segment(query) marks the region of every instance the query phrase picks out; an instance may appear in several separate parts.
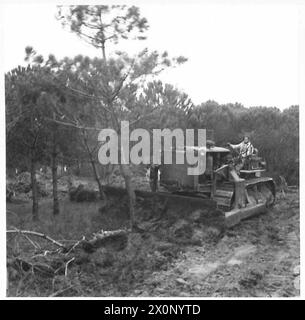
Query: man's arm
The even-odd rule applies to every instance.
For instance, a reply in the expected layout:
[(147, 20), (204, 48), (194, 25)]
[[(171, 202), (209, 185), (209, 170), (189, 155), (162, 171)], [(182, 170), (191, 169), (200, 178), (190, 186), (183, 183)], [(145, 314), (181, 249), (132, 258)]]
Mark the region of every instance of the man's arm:
[(228, 143), (228, 144), (232, 149), (237, 150), (241, 148), (241, 144), (243, 143), (240, 143), (236, 145)]

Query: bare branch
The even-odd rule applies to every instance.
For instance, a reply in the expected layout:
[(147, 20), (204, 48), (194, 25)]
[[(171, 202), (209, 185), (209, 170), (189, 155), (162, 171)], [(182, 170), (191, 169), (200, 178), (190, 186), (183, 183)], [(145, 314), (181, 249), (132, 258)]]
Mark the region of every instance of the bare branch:
[(51, 118), (46, 118), (47, 121), (57, 123), (62, 125), (67, 126), (73, 127), (81, 130), (90, 130), (101, 131), (102, 129), (103, 128), (94, 127), (90, 127), (80, 126), (76, 124), (71, 123), (58, 120), (55, 120)]
[(72, 286), (68, 286), (68, 287), (61, 290), (57, 291), (48, 297), (55, 297), (59, 295), (60, 294), (61, 294), (66, 291), (73, 288), (74, 287), (76, 286), (74, 285), (70, 285)]
[(75, 257), (72, 258), (66, 263), (65, 268), (65, 277), (67, 277), (68, 271), (68, 265), (75, 260)]
[(30, 235), (39, 237), (49, 241), (50, 242), (59, 247), (65, 250), (66, 250), (66, 247), (62, 244), (55, 240), (44, 234), (33, 231), (25, 230), (13, 229), (15, 230), (7, 230), (6, 233), (14, 233), (26, 235)]

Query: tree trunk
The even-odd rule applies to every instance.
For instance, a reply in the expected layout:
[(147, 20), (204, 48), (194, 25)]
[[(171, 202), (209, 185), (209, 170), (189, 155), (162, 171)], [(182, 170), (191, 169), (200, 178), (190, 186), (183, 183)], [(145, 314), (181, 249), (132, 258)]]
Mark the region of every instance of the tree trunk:
[[(122, 164), (122, 160), (119, 166), (120, 166), (121, 175), (123, 176), (125, 183), (125, 188), (126, 188), (129, 200), (129, 204), (130, 224), (131, 230), (134, 230), (136, 228), (135, 213), (135, 204), (136, 198), (134, 189), (133, 184), (131, 180), (131, 173), (128, 165)], [(113, 128), (115, 128), (120, 138), (121, 133), (121, 129), (118, 118), (115, 113), (115, 111), (113, 105), (113, 97), (107, 97), (108, 103), (107, 101), (108, 106), (108, 110), (110, 110), (110, 115)], [(102, 45), (102, 49), (103, 57), (104, 62), (107, 63), (106, 56), (105, 48), (105, 44), (103, 41)], [(108, 79), (106, 80), (107, 88), (109, 88), (109, 83), (110, 75), (109, 70), (110, 69), (106, 68), (107, 76)]]
[(135, 211), (134, 207), (135, 207), (136, 198), (133, 185), (131, 179), (131, 173), (129, 168), (128, 165), (120, 164), (120, 170), (125, 182), (125, 188), (126, 188), (129, 200), (129, 205), (130, 223), (130, 227), (132, 231), (136, 225), (135, 216)]
[(34, 221), (38, 221), (39, 220), (38, 211), (38, 192), (37, 188), (36, 171), (36, 163), (34, 157), (32, 157), (31, 162), (31, 180), (32, 198), (32, 218)]
[(89, 147), (87, 139), (85, 135), (85, 133), (83, 133), (83, 139), (89, 158), (92, 168), (93, 174), (98, 186), (99, 192), (100, 200), (107, 200), (107, 198), (103, 190), (103, 189), (98, 172), (97, 167), (96, 169), (96, 164), (92, 155), (92, 153)]
[(103, 59), (105, 62), (106, 63), (107, 62), (106, 55), (105, 42), (102, 42), (102, 49)]
[(97, 170), (96, 165), (94, 159), (93, 159), (91, 154), (88, 156), (90, 157), (90, 161), (92, 168), (94, 176), (95, 179), (98, 185), (99, 190), (100, 200), (106, 200), (106, 196), (103, 190), (103, 189)]
[[(53, 196), (53, 215), (55, 216), (59, 214), (60, 212), (58, 196), (58, 189), (57, 164), (57, 138), (56, 140), (57, 129), (55, 126), (52, 133), (53, 137), (52, 142), (51, 161), (52, 178)], [(56, 117), (55, 113), (53, 113), (53, 114), (53, 118), (55, 121)]]
[[(122, 164), (122, 157), (124, 157), (124, 153), (121, 153), (120, 170), (122, 175), (125, 182), (125, 188), (126, 188), (129, 200), (129, 204), (130, 224), (131, 230), (134, 230), (136, 226), (135, 215), (135, 207), (136, 197), (133, 184), (131, 180), (131, 172), (128, 164)], [(119, 136), (119, 141), (121, 141), (120, 136), (121, 138), (121, 128), (118, 120), (114, 112), (113, 107), (110, 103), (110, 110), (112, 110), (112, 119), (113, 125), (117, 132)]]
[(57, 145), (53, 146), (52, 159), (51, 163), (52, 169), (52, 178), (53, 196), (53, 215), (57, 215), (60, 213), (58, 195), (58, 190), (57, 171), (57, 165), (56, 156), (57, 158), (56, 150), (56, 146)]

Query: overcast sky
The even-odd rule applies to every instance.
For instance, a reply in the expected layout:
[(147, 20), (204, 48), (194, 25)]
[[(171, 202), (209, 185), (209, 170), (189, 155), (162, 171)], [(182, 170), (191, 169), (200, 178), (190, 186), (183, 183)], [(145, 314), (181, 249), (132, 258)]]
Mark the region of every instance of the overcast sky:
[[(169, 82), (187, 93), (196, 104), (209, 100), (214, 100), (220, 103), (239, 102), (248, 107), (261, 105), (278, 107), (282, 109), (298, 103), (298, 8), (294, 5), (224, 5), (188, 4), (144, 4), (139, 6), (143, 15), (147, 18), (150, 26), (146, 41), (130, 41), (120, 45), (120, 49), (134, 54), (145, 47), (162, 51), (167, 50), (171, 56), (184, 55), (189, 61), (177, 68), (166, 71), (161, 77), (163, 81)], [(58, 58), (80, 54), (95, 56), (102, 54), (63, 28), (55, 18), (56, 7), (52, 5), (19, 5), (5, 5), (2, 20), (4, 70), (7, 71), (19, 64), (24, 64), (24, 48), (28, 45), (33, 46), (36, 51), (44, 55), (52, 53)]]

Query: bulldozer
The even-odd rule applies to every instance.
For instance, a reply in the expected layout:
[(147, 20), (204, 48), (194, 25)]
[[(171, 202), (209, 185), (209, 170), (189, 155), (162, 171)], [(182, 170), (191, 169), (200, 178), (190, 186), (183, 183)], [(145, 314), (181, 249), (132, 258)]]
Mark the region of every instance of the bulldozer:
[(270, 207), (275, 203), (275, 183), (271, 177), (266, 176), (266, 163), (257, 153), (247, 158), (242, 169), (237, 172), (236, 165), (240, 160), (231, 148), (219, 147), (212, 142), (200, 147), (185, 147), (179, 150), (175, 149), (168, 150), (164, 152), (172, 152), (173, 156), (181, 152), (185, 154), (188, 148), (192, 148), (199, 156), (206, 157), (206, 169), (204, 173), (199, 175), (187, 175), (188, 164), (161, 164), (158, 168), (160, 172), (159, 184), (159, 188), (153, 187), (153, 193), (160, 198), (165, 199), (178, 209), (183, 210), (193, 211), (198, 209), (203, 210), (207, 208), (208, 215), (210, 220), (220, 220), (225, 227), (229, 228), (237, 224), (242, 220), (266, 211)]
[[(186, 156), (187, 148), (191, 148), (197, 155), (205, 157), (206, 169), (203, 174), (195, 175), (188, 175), (189, 164), (177, 164), (175, 160), (170, 164), (162, 163), (153, 167), (157, 178), (150, 185), (151, 191), (135, 190), (136, 199), (148, 199), (154, 212), (158, 215), (185, 216), (199, 211), (206, 225), (222, 230), (235, 226), (242, 220), (267, 211), (274, 203), (276, 198), (275, 183), (271, 177), (266, 176), (266, 163), (257, 153), (247, 158), (242, 169), (237, 171), (236, 167), (240, 160), (233, 149), (216, 146), (214, 142), (208, 140), (205, 146), (185, 146), (181, 149), (173, 148), (162, 152), (171, 152), (173, 160), (179, 152)], [(105, 186), (105, 192), (110, 195), (117, 194), (121, 196), (126, 195), (126, 189), (117, 187)]]

